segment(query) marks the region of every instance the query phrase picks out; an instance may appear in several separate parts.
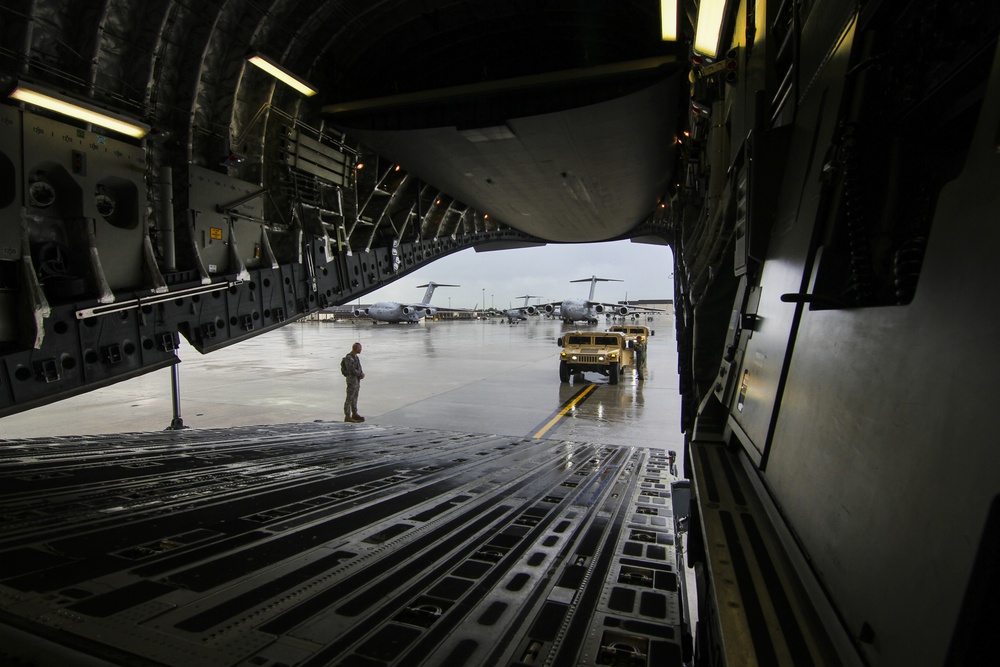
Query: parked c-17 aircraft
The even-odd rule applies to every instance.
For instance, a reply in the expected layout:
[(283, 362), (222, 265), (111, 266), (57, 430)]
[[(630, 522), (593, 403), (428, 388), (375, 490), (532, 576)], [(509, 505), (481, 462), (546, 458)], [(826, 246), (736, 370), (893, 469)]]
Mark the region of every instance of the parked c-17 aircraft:
[(567, 323), (571, 323), (582, 320), (592, 324), (597, 323), (597, 316), (606, 313), (624, 316), (636, 312), (654, 312), (658, 309), (646, 308), (639, 309), (631, 308), (625, 304), (617, 304), (598, 302), (593, 301), (597, 282), (623, 282), (617, 279), (599, 278), (593, 275), (590, 279), (573, 280), (569, 282), (591, 282), (589, 295), (587, 299), (574, 298), (566, 299), (561, 302), (550, 303), (543, 306), (544, 311), (548, 314), (556, 314)]
[(459, 287), (459, 285), (441, 284), (428, 281), (428, 284), (416, 286), (420, 288), (426, 288), (422, 301), (418, 303), (378, 302), (369, 307), (354, 309), (353, 314), (357, 317), (367, 316), (372, 318), (374, 323), (382, 322), (397, 323), (416, 323), (426, 316), (433, 316), (440, 310), (451, 312), (458, 312), (464, 309), (443, 308), (429, 305), (436, 287)]
[(526, 320), (528, 315), (534, 315), (538, 314), (539, 310), (536, 306), (530, 306), (527, 301), (531, 298), (541, 298), (534, 295), (523, 295), (515, 298), (523, 298), (525, 303), (520, 307), (512, 307), (508, 309), (504, 313), (509, 323), (513, 323), (520, 320)]

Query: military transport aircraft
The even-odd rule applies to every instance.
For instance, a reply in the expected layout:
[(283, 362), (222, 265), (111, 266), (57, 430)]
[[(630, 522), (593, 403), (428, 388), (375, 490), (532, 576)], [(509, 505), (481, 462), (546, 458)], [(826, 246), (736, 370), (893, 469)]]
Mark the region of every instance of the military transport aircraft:
[(382, 322), (395, 323), (416, 323), (426, 316), (433, 316), (440, 310), (451, 312), (460, 312), (464, 310), (431, 306), (430, 301), (436, 287), (459, 287), (459, 285), (443, 284), (430, 282), (416, 287), (426, 289), (422, 301), (418, 303), (378, 302), (366, 308), (356, 308), (353, 312), (356, 317), (371, 317), (374, 323)]
[[(1000, 199), (1000, 4), (995, 0), (735, 0), (498, 2), (491, 0), (144, 1), (4, 0), (0, 5), (0, 533), (0, 663), (78, 665), (449, 664), (866, 666), (995, 664), (1000, 579), (1000, 446), (991, 392), (1000, 378), (997, 255)], [(6, 417), (178, 366), (181, 339), (210, 355), (357, 298), (453, 253), (625, 240), (669, 247), (674, 266), (644, 281), (652, 292), (674, 297), (675, 363), (679, 410), (663, 415), (663, 437), (629, 446), (550, 439), (550, 421), (527, 441), (483, 433), (509, 409), (546, 411), (558, 392), (521, 397), (462, 435), (466, 415), (443, 415), (442, 433), (386, 424), (299, 424), (267, 436), (275, 410), (261, 409), (264, 429), (184, 430), (175, 381), (175, 420), (168, 434), (135, 434), (129, 409), (112, 440), (9, 441)], [(640, 394), (592, 384), (565, 404), (581, 420), (600, 419), (601, 403)], [(568, 299), (557, 317), (593, 319), (628, 306)], [(668, 480), (674, 448), (684, 480)], [(622, 438), (629, 426), (606, 421), (604, 431)], [(240, 394), (266, 405), (256, 387), (239, 387)]]
[(599, 314), (611, 314), (623, 316), (636, 312), (655, 312), (656, 309), (647, 308), (637, 309), (624, 304), (617, 304), (598, 302), (593, 301), (597, 282), (623, 282), (618, 279), (599, 278), (595, 275), (588, 279), (578, 279), (569, 282), (591, 282), (589, 295), (587, 299), (576, 298), (566, 299), (560, 302), (546, 304), (542, 307), (545, 313), (552, 315), (557, 313), (565, 322), (570, 323), (582, 320), (592, 324), (597, 323)]
[(531, 298), (541, 298), (535, 295), (522, 295), (515, 298), (523, 298), (524, 302), (522, 306), (518, 307), (512, 307), (504, 311), (504, 314), (510, 324), (522, 320), (526, 320), (528, 316), (535, 315), (540, 312), (538, 307), (529, 305), (527, 301)]

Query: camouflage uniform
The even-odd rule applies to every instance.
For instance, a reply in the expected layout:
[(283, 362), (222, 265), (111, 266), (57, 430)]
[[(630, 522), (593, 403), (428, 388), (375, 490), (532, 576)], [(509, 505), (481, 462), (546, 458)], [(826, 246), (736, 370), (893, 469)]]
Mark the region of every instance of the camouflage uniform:
[(345, 356), (345, 365), (347, 370), (346, 383), (347, 388), (344, 409), (345, 417), (350, 417), (358, 414), (358, 409), (357, 405), (360, 387), (361, 376), (363, 373), (359, 357), (353, 351)]
[(646, 355), (647, 349), (645, 341), (637, 341), (635, 346), (636, 366), (637, 373), (639, 380), (643, 379), (646, 373), (646, 363), (647, 359)]

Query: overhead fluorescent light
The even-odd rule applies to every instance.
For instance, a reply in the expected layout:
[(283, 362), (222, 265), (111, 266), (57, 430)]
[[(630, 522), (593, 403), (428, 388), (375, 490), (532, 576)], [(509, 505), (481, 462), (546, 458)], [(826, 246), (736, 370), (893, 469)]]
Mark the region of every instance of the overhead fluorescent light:
[(661, 0), (660, 6), (661, 14), (661, 33), (663, 41), (676, 41), (678, 36), (677, 31), (677, 0)]
[(150, 130), (149, 126), (89, 106), (60, 94), (32, 84), (18, 83), (17, 87), (10, 93), (9, 97), (37, 107), (43, 108), (129, 136), (136, 138), (143, 138)]
[(305, 96), (314, 96), (318, 91), (276, 63), (265, 57), (259, 54), (255, 54), (247, 58), (249, 62), (298, 91)]
[(713, 58), (717, 56), (721, 28), (725, 12), (726, 0), (701, 0), (699, 7), (694, 45), (694, 51)]

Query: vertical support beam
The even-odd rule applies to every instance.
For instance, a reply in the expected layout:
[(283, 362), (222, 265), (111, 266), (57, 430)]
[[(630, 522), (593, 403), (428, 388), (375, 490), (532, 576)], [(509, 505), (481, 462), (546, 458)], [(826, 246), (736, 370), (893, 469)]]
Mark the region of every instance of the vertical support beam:
[[(181, 430), (187, 428), (184, 424), (181, 413), (180, 392), (179, 367), (180, 360), (178, 357), (177, 362), (171, 366), (171, 382), (172, 398), (173, 416), (170, 425), (167, 430)], [(177, 357), (176, 349), (174, 352), (175, 358)]]

